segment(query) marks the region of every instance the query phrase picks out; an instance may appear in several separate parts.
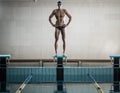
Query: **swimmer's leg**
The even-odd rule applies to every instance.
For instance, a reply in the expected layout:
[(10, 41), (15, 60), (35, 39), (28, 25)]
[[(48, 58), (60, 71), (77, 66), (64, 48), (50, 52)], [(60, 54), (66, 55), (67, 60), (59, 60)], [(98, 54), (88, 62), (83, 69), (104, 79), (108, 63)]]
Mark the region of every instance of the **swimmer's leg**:
[(65, 55), (66, 44), (65, 37), (65, 29), (62, 29), (61, 33), (62, 37), (63, 45), (63, 55)]
[(55, 51), (55, 52), (57, 56), (58, 44), (59, 37), (60, 31), (57, 29), (55, 29), (55, 45), (54, 43)]

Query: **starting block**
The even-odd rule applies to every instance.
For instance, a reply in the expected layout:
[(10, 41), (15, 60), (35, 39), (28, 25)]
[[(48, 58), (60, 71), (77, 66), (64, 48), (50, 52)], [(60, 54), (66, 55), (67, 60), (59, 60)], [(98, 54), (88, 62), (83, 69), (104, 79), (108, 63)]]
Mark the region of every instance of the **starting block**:
[(64, 58), (67, 62), (66, 58), (67, 60), (67, 56), (63, 55), (58, 55), (60, 56), (57, 55), (53, 56), (55, 62), (55, 58), (57, 61), (56, 74), (57, 87), (57, 91), (56, 89), (55, 93), (67, 93), (65, 92), (64, 91), (64, 86), (63, 88), (64, 82), (64, 69), (63, 60)]
[(53, 56), (53, 58), (55, 63), (55, 59), (60, 60), (58, 59), (63, 59), (61, 60), (65, 59), (65, 65), (67, 62), (67, 56), (65, 55), (57, 55)]

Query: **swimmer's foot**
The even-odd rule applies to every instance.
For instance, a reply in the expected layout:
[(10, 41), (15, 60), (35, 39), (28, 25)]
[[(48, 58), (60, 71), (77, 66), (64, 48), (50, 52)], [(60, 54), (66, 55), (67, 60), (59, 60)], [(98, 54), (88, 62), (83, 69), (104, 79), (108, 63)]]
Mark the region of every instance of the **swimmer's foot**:
[(58, 55), (56, 53), (53, 57), (54, 59), (57, 58)]
[(63, 53), (63, 57), (67, 58), (67, 54)]

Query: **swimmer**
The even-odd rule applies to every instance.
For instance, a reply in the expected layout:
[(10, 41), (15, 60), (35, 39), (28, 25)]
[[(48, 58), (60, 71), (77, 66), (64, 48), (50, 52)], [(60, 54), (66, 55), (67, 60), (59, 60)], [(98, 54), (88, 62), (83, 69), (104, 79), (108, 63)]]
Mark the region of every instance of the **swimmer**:
[[(63, 2), (59, 1), (57, 3), (58, 8), (53, 10), (49, 17), (49, 21), (52, 26), (55, 27), (55, 45), (54, 43), (55, 50), (55, 54), (57, 57), (58, 43), (60, 32), (62, 36), (63, 46), (63, 55), (67, 55), (65, 53), (66, 46), (65, 35), (65, 29), (69, 24), (70, 23), (72, 18), (70, 14), (68, 13), (66, 9), (62, 9), (61, 7), (62, 3)], [(64, 18), (66, 15), (69, 19), (69, 20), (65, 25), (64, 21)], [(56, 19), (56, 23), (54, 23), (53, 24), (52, 19), (54, 15)]]

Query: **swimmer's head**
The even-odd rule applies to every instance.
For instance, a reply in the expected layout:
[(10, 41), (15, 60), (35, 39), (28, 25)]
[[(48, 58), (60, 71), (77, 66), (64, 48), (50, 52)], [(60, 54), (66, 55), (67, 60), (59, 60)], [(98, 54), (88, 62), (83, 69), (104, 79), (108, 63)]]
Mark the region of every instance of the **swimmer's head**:
[(63, 4), (61, 3), (63, 2), (59, 1), (57, 2), (58, 6), (61, 6)]

